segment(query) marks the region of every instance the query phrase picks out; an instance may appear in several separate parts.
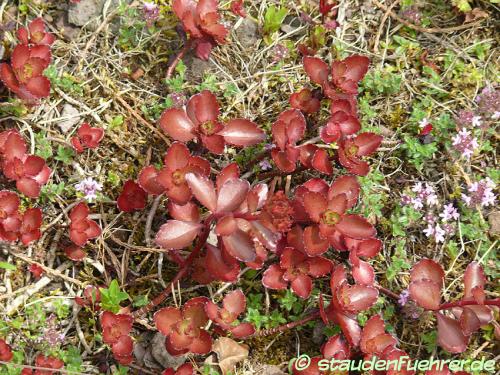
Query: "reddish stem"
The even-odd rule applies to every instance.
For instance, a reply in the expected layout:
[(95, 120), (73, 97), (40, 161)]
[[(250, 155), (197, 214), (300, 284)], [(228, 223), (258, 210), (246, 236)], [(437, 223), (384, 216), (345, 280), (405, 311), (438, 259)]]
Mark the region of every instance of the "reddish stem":
[(183, 47), (177, 54), (168, 67), (166, 73), (166, 79), (168, 79), (172, 76), (175, 69), (179, 62), (185, 55), (193, 46), (193, 43), (191, 39), (185, 43)]
[(172, 292), (173, 285), (185, 277), (192, 263), (196, 258), (206, 243), (210, 232), (210, 228), (211, 224), (214, 219), (213, 216), (209, 216), (205, 220), (203, 229), (199, 236), (197, 244), (188, 257), (187, 257), (182, 266), (176, 275), (171, 281), (167, 287), (149, 303), (138, 310), (134, 311), (132, 315), (135, 319), (149, 312), (164, 301)]
[(375, 285), (376, 288), (382, 293), (388, 296), (394, 300), (397, 301), (399, 300), (399, 295), (396, 293), (390, 290), (379, 285)]
[(496, 299), (489, 300), (485, 300), (483, 304), (478, 303), (474, 300), (466, 301), (462, 300), (453, 302), (445, 303), (440, 305), (439, 310), (443, 310), (450, 309), (456, 307), (461, 307), (473, 305), (487, 305), (500, 307), (500, 298), (496, 298)]
[(256, 331), (251, 337), (256, 337), (272, 335), (281, 332), (300, 326), (318, 318), (320, 315), (319, 310), (311, 313), (304, 318), (300, 320), (292, 322), (276, 327), (269, 329)]

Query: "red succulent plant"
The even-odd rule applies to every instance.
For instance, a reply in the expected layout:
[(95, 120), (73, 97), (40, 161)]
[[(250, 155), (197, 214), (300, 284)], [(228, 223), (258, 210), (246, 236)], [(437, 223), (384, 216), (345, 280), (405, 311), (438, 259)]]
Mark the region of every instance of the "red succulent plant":
[[(484, 304), (486, 297), (484, 289), (486, 279), (483, 269), (476, 261), (469, 264), (464, 274), (464, 294), (461, 301), (464, 305), (448, 306), (441, 304), (441, 296), (445, 275), (441, 265), (429, 259), (422, 259), (412, 269), (410, 276), (410, 297), (421, 307), (427, 310), (433, 310), (437, 321), (438, 341), (439, 345), (449, 352), (454, 353), (460, 353), (466, 350), (471, 335), (485, 325), (489, 324), (493, 319), (492, 309)], [(447, 314), (443, 311), (451, 309), (451, 314)]]
[(64, 252), (67, 257), (72, 260), (76, 262), (81, 261), (87, 256), (87, 252), (80, 246), (74, 244), (70, 244), (64, 248)]
[(338, 157), (340, 162), (350, 173), (362, 176), (368, 175), (369, 170), (369, 166), (367, 162), (362, 160), (361, 157), (370, 155), (376, 151), (382, 142), (382, 136), (369, 132), (359, 133), (359, 134), (353, 138), (341, 140), (339, 144)]
[(133, 342), (129, 334), (132, 328), (133, 322), (132, 316), (125, 314), (114, 314), (108, 311), (104, 311), (101, 316), (101, 325), (103, 329), (103, 342), (111, 346), (114, 357), (120, 364), (127, 365), (131, 363), (133, 359), (132, 352), (133, 354)]
[(17, 36), (21, 44), (30, 45), (47, 45), (49, 46), (54, 43), (55, 37), (50, 33), (46, 31), (45, 23), (43, 19), (39, 17), (33, 20), (29, 23), (28, 27), (23, 27), (19, 28), (17, 32)]
[(212, 339), (209, 333), (203, 328), (209, 320), (205, 311), (205, 306), (209, 300), (205, 297), (196, 297), (186, 302), (181, 309), (170, 307), (162, 308), (155, 313), (154, 318), (156, 327), (162, 334), (166, 336), (165, 346), (169, 353), (173, 355), (181, 355), (189, 352), (197, 354), (206, 354), (211, 351), (212, 343)]
[(87, 285), (84, 290), (82, 296), (76, 296), (75, 301), (79, 306), (92, 308), (94, 310), (99, 310), (100, 308), (99, 304), (101, 300), (101, 294), (99, 288), (92, 285)]
[(69, 216), (71, 221), (69, 231), (71, 240), (74, 244), (78, 246), (82, 246), (86, 244), (88, 240), (93, 239), (97, 237), (101, 234), (101, 229), (98, 224), (94, 221), (88, 218), (90, 211), (87, 205), (83, 201), (74, 207), (71, 211)]
[(78, 153), (82, 153), (86, 148), (93, 149), (98, 147), (100, 143), (104, 136), (104, 131), (102, 128), (92, 127), (87, 123), (83, 123), (79, 128), (77, 132), (77, 135), (71, 138), (71, 143), (73, 147)]
[(7, 160), (4, 165), (4, 173), (7, 178), (16, 181), (16, 186), (19, 191), (31, 198), (36, 198), (40, 195), (41, 187), (46, 184), (50, 177), (52, 171), (46, 164), (45, 160), (39, 156), (29, 155), (25, 154), (22, 158), (15, 157), (11, 160)]
[(231, 10), (234, 14), (244, 18), (247, 16), (246, 12), (243, 5), (243, 0), (233, 0), (231, 3), (230, 8)]
[(146, 207), (147, 194), (141, 187), (141, 186), (132, 180), (127, 180), (124, 185), (121, 193), (117, 199), (117, 205), (119, 210), (125, 212), (132, 212), (136, 210), (142, 210)]
[(245, 296), (241, 290), (235, 290), (225, 295), (222, 303), (224, 307), (220, 308), (212, 301), (208, 301), (205, 306), (205, 310), (209, 319), (215, 323), (225, 331), (231, 332), (232, 335), (237, 338), (244, 338), (250, 336), (255, 332), (255, 327), (250, 323), (243, 322), (243, 323), (237, 321), (238, 316), (244, 312), (246, 307), (246, 300)]
[(187, 173), (198, 173), (201, 175), (210, 176), (210, 164), (206, 159), (195, 156), (191, 156), (188, 148), (183, 144), (175, 141), (168, 150), (164, 159), (164, 167), (159, 171), (157, 179), (158, 183), (165, 187), (166, 194), (174, 203), (181, 205), (185, 204), (192, 198), (192, 194), (185, 177)]
[(355, 95), (358, 93), (358, 84), (363, 78), (367, 72), (370, 60), (367, 57), (358, 55), (352, 55), (341, 61), (334, 61), (330, 67), (324, 61), (319, 58), (307, 56), (304, 57), (303, 62), (304, 68), (311, 81), (317, 84), (321, 85), (326, 96), (332, 99), (343, 98), (342, 94)]
[(0, 191), (0, 239), (13, 242), (20, 239), (23, 244), (26, 245), (40, 238), (41, 234), (40, 229), (42, 222), (42, 211), (38, 208), (32, 208), (25, 210), (23, 214), (19, 210), (20, 202), (19, 197), (15, 193), (8, 191)]
[(202, 59), (207, 60), (213, 47), (217, 45), (226, 43), (226, 39), (228, 31), (220, 22), (220, 16), (218, 12), (218, 0), (201, 0), (197, 1), (191, 0), (174, 0), (172, 4), (172, 8), (174, 12), (181, 21), (184, 29), (193, 41), (196, 51), (196, 55)]
[(26, 153), (27, 149), (26, 144), (23, 138), (18, 131), (13, 129), (9, 129), (0, 133), (0, 167), (3, 169), (5, 162), (16, 158), (21, 159)]
[(289, 173), (293, 172), (296, 168), (297, 161), (300, 161), (303, 166), (307, 168), (313, 168), (323, 173), (330, 174), (334, 171), (326, 151), (312, 144), (297, 146), (296, 143), (303, 138), (306, 128), (306, 122), (302, 113), (296, 109), (291, 109), (281, 113), (276, 121), (272, 126), (273, 139), (276, 147), (271, 150), (271, 155), (278, 168), (284, 172)]
[(291, 107), (300, 110), (305, 113), (310, 114), (320, 111), (321, 103), (320, 99), (316, 98), (311, 90), (307, 88), (305, 88), (300, 91), (292, 94), (289, 99)]
[(357, 133), (361, 128), (361, 124), (358, 118), (357, 119), (356, 109), (350, 101), (345, 99), (336, 99), (331, 102), (331, 115), (325, 126), (320, 129), (321, 139), (326, 143), (336, 142), (340, 139)]
[(7, 344), (5, 340), (1, 339), (0, 340), (0, 361), (9, 362), (11, 361), (13, 357), (13, 353), (11, 348), (10, 345)]
[(172, 369), (174, 368), (169, 368), (163, 371), (162, 375), (193, 375), (195, 374), (193, 365), (190, 363), (185, 363), (177, 368), (177, 370)]
[(13, 49), (10, 65), (6, 63), (0, 64), (0, 78), (6, 86), (20, 98), (29, 102), (33, 102), (41, 98), (48, 97), (50, 92), (50, 81), (43, 75), (43, 71), (47, 68), (51, 60), (51, 55), (50, 48), (46, 45), (38, 45), (31, 47), (24, 44), (19, 44)]
[(319, 256), (310, 257), (300, 251), (290, 247), (286, 247), (283, 251), (280, 257), (280, 263), (271, 265), (265, 272), (262, 279), (263, 285), (271, 289), (287, 289), (289, 282), (293, 292), (301, 298), (308, 298), (312, 290), (312, 278), (316, 278), (324, 276), (330, 273), (332, 268), (332, 263), (329, 259)]
[(326, 324), (332, 322), (339, 325), (344, 335), (351, 346), (356, 347), (359, 345), (361, 338), (361, 330), (356, 317), (359, 312), (369, 309), (376, 301), (378, 297), (378, 291), (376, 287), (356, 284), (354, 285), (348, 284), (346, 270), (343, 265), (338, 265), (334, 267), (331, 275), (330, 284), (332, 292), (332, 300), (328, 307), (324, 309), (322, 298), (320, 298), (320, 310), (322, 318)]
[[(52, 356), (45, 356), (39, 353), (35, 360), (35, 366), (39, 367), (44, 369), (37, 369), (32, 373), (35, 375), (51, 375), (55, 373), (64, 366), (64, 362), (60, 359)], [(51, 369), (53, 370), (46, 370)]]
[(160, 126), (169, 136), (178, 141), (185, 142), (196, 139), (200, 142), (211, 152), (218, 154), (222, 154), (226, 143), (241, 147), (247, 147), (261, 142), (265, 137), (265, 133), (254, 123), (248, 120), (239, 118), (231, 120), (224, 124), (219, 121), (219, 104), (214, 94), (207, 90), (204, 91), (191, 97), (188, 102), (185, 110), (178, 108), (170, 108), (163, 112), (160, 121)]
[(44, 271), (44, 270), (40, 265), (36, 264), (31, 264), (28, 269), (31, 274), (36, 278), (34, 279), (39, 279), (43, 273)]
[[(263, 185), (258, 185), (251, 189), (248, 182), (239, 178), (238, 167), (234, 164), (230, 164), (220, 172), (217, 177), (216, 186), (205, 176), (194, 173), (187, 173), (185, 178), (195, 198), (211, 212), (211, 221), (216, 220), (215, 233), (219, 238), (219, 243), (229, 255), (243, 262), (254, 262), (257, 256), (256, 241), (270, 250), (274, 251), (279, 236), (273, 232), (264, 222), (260, 220), (256, 211), (262, 208), (267, 194), (267, 187)], [(166, 249), (181, 249), (191, 244), (201, 231), (204, 226), (199, 222), (197, 217), (190, 217), (185, 220), (169, 220), (161, 227), (156, 237), (156, 243)]]

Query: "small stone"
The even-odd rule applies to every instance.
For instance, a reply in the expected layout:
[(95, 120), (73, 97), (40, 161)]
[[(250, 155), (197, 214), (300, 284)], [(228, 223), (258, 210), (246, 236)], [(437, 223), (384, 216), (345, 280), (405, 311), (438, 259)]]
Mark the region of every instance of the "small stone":
[[(103, 10), (106, 0), (82, 0), (77, 3), (70, 3), (68, 10), (68, 21), (72, 24), (78, 26), (85, 26), (91, 30), (95, 30), (101, 24), (99, 18), (102, 14)], [(112, 10), (119, 5), (119, 0), (112, 0), (108, 12)]]
[(261, 39), (259, 30), (258, 26), (255, 22), (248, 18), (243, 18), (245, 19), (241, 19), (241, 23), (234, 29), (234, 31), (236, 38), (243, 47), (246, 48), (252, 47)]
[(67, 15), (65, 14), (61, 14), (59, 18), (58, 17), (55, 25), (60, 32), (66, 40), (70, 41), (75, 39), (78, 35), (80, 31), (80, 29), (71, 25), (68, 21), (67, 19)]
[(62, 110), (61, 115), (62, 119), (58, 124), (62, 132), (66, 133), (70, 130), (77, 124), (81, 121), (80, 112), (76, 108), (69, 104), (65, 104)]
[(500, 235), (500, 211), (493, 211), (488, 217), (488, 219), (490, 226), (489, 232), (491, 236), (496, 236)]
[(188, 53), (183, 60), (186, 67), (185, 80), (187, 81), (191, 81), (194, 83), (201, 83), (205, 75), (211, 70), (212, 64), (210, 61), (206, 61), (195, 57), (193, 53)]

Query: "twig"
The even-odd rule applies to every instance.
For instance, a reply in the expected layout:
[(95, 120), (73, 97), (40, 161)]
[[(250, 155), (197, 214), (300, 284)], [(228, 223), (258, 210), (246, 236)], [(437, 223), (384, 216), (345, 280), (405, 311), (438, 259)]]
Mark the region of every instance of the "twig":
[(395, 0), (387, 9), (381, 20), (379, 28), (375, 39), (374, 46), (373, 48), (374, 52), (378, 52), (378, 46), (380, 41), (380, 37), (382, 33), (384, 25), (392, 10), (395, 6), (399, 4), (400, 0)]
[(376, 288), (382, 293), (388, 296), (394, 300), (398, 301), (399, 299), (399, 295), (396, 293), (390, 290), (379, 285), (375, 285)]
[(448, 303), (445, 303), (440, 305), (438, 310), (445, 310), (450, 309), (456, 307), (461, 307), (475, 305), (487, 305), (500, 307), (500, 298), (490, 300), (486, 300), (481, 304), (475, 301), (476, 300), (466, 301), (462, 300)]
[(468, 29), (478, 25), (482, 23), (482, 20), (465, 24), (460, 25), (451, 27), (439, 28), (427, 28), (419, 26), (405, 20), (394, 13), (390, 8), (376, 0), (371, 1), (379, 8), (389, 13), (390, 16), (399, 22), (403, 24), (408, 27), (420, 32), (429, 33), (446, 33), (458, 31)]
[(84, 283), (78, 280), (68, 276), (58, 271), (53, 269), (33, 260), (30, 258), (22, 254), (18, 254), (11, 251), (10, 254), (22, 260), (27, 263), (36, 265), (43, 269), (47, 274), (57, 277), (61, 278), (67, 281), (77, 285), (80, 287), (84, 287)]
[(153, 220), (159, 205), (162, 198), (162, 194), (159, 194), (154, 200), (147, 218), (145, 226), (145, 240), (148, 247), (152, 246), (151, 245), (151, 229)]
[(251, 337), (258, 337), (271, 335), (303, 325), (313, 320), (317, 319), (320, 315), (319, 311), (315, 311), (304, 318), (300, 320), (288, 323), (280, 326), (265, 330), (256, 331)]

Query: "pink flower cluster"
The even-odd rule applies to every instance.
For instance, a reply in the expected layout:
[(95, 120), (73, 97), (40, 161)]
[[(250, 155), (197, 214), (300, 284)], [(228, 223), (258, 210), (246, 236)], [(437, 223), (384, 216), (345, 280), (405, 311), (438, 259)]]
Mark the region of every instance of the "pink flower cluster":
[(495, 120), (500, 118), (500, 91), (498, 88), (490, 86), (485, 86), (481, 92), (475, 99), (476, 103), (478, 104), (478, 108), (481, 113), (485, 115), (485, 117)]
[(488, 177), (483, 179), (468, 186), (467, 190), (468, 190), (467, 194), (462, 194), (462, 200), (469, 206), (475, 206), (479, 205), (483, 207), (492, 206), (494, 205), (496, 200), (496, 196), (493, 191), (497, 185)]
[(417, 182), (412, 189), (412, 193), (413, 192), (417, 194), (413, 197), (403, 193), (401, 201), (403, 205), (412, 205), (415, 210), (420, 211), (424, 206), (424, 204), (428, 206), (433, 206), (438, 204), (438, 198), (435, 192), (434, 188), (427, 183)]
[(464, 127), (464, 128), (460, 131), (453, 137), (453, 143), (452, 143), (454, 147), (461, 155), (467, 159), (470, 159), (474, 152), (479, 146), (477, 139), (473, 136), (471, 132)]

